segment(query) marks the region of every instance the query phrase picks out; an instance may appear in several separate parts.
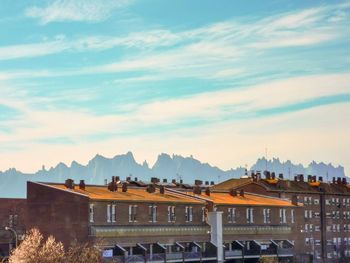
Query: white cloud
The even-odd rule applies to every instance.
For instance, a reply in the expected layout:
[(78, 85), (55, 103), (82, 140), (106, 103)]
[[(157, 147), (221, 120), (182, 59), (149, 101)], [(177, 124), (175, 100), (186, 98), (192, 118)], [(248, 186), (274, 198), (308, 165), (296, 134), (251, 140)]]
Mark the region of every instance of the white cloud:
[(105, 20), (112, 14), (114, 10), (125, 6), (130, 4), (131, 0), (105, 0), (101, 1), (87, 0), (55, 0), (45, 7), (39, 7), (35, 6), (27, 9), (25, 13), (28, 17), (38, 18), (42, 24), (47, 24), (53, 22), (80, 21), (96, 22)]

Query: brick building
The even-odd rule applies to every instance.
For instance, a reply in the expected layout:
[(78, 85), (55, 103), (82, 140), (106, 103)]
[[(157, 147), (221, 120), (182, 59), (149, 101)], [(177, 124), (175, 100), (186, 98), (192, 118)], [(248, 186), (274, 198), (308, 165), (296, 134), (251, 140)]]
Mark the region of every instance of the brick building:
[[(304, 251), (312, 257), (314, 262), (349, 262), (350, 258), (350, 190), (348, 185), (346, 179), (334, 178), (331, 183), (324, 183), (322, 177), (309, 176), (304, 179), (304, 175), (299, 175), (295, 176), (294, 180), (284, 180), (283, 175), (275, 176), (275, 174), (267, 172), (263, 179), (260, 173), (252, 173), (251, 177), (240, 179), (231, 179), (212, 187), (215, 189), (223, 191), (229, 191), (230, 189), (241, 190), (277, 197), (288, 198), (297, 197), (298, 201), (304, 204), (304, 222), (300, 231), (305, 235), (299, 235), (301, 239), (300, 242), (304, 247)], [(301, 224), (301, 218), (298, 218), (298, 224)]]
[(26, 199), (16, 199), (0, 198), (0, 258), (4, 257), (9, 255), (9, 251), (15, 246), (15, 238), (14, 234), (10, 231), (5, 230), (5, 227), (9, 227), (15, 230), (18, 235), (19, 240), (22, 237), (26, 228)]
[(225, 192), (213, 192), (207, 187), (204, 192), (200, 186), (189, 189), (168, 188), (160, 184), (148, 184), (141, 187), (130, 181), (121, 183), (114, 178), (112, 182), (103, 186), (86, 185), (82, 180), (78, 186), (71, 180), (67, 180), (65, 184), (52, 184), (27, 182), (27, 202), (29, 227), (38, 227), (44, 235), (52, 234), (67, 245), (75, 239), (79, 242), (90, 242), (104, 249), (106, 258), (113, 256), (121, 261), (166, 261), (173, 262), (230, 260), (234, 262), (257, 262), (261, 256), (268, 257), (278, 257), (281, 262), (291, 262), (293, 254), (301, 251), (298, 238), (301, 234), (296, 223), (298, 219), (303, 220), (303, 207), (284, 199), (235, 191)]

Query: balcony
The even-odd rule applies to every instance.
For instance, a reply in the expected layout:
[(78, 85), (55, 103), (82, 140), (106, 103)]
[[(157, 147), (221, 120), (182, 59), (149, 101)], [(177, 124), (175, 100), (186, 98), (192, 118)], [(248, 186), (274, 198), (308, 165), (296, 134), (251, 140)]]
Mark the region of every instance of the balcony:
[(217, 249), (212, 243), (208, 242), (202, 243), (193, 242), (183, 243), (177, 242), (174, 244), (162, 244), (158, 243), (152, 244), (138, 244), (134, 247), (130, 248), (123, 247), (119, 245), (112, 249), (113, 251), (111, 255), (105, 259), (106, 262), (111, 261), (115, 261), (123, 263), (150, 262), (154, 263), (159, 262), (180, 262), (203, 261), (214, 261), (217, 259), (216, 254)]
[(240, 241), (236, 240), (231, 243), (225, 245), (225, 249), (224, 254), (226, 260), (231, 259), (236, 259), (268, 257), (274, 257), (278, 258), (287, 257), (293, 257), (294, 251), (294, 245), (290, 241), (286, 240), (260, 240)]

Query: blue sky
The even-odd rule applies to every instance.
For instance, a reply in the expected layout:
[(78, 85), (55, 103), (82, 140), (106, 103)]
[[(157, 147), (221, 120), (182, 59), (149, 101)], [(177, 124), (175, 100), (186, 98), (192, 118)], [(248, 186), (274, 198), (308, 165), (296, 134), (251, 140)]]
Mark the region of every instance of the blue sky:
[(312, 160), (330, 162), (343, 165), (349, 172), (350, 120), (350, 1), (212, 1), (206, 0), (180, 1), (110, 0), (99, 1), (85, 0), (22, 1), (2, 0), (0, 9), (0, 170), (16, 167), (25, 171), (34, 171), (43, 165), (50, 166), (62, 161), (69, 163), (73, 160), (85, 163), (97, 153), (109, 156), (131, 150), (139, 161), (146, 159), (152, 164), (158, 153), (163, 152), (191, 155), (224, 168), (252, 163), (268, 149), (268, 155), (292, 160), (306, 164)]

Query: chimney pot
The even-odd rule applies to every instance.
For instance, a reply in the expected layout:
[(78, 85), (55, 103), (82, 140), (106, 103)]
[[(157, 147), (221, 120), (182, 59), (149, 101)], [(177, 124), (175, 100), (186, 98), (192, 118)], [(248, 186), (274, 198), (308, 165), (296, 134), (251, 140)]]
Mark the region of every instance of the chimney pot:
[(160, 186), (160, 194), (165, 194), (165, 187), (164, 186)]
[(74, 180), (71, 179), (67, 179), (65, 182), (65, 186), (69, 189), (74, 189)]
[(85, 181), (84, 180), (80, 180), (79, 187), (80, 188), (78, 189), (85, 190)]
[(154, 184), (159, 182), (160, 180), (156, 177), (152, 177), (151, 180), (152, 183)]
[(205, 193), (207, 196), (211, 196), (210, 195), (211, 192), (209, 187), (207, 187), (205, 191)]
[(122, 185), (122, 192), (127, 192), (127, 189), (128, 187), (126, 182), (125, 181)]
[(233, 189), (230, 190), (230, 195), (234, 197), (238, 196), (237, 195), (237, 191)]
[(240, 191), (240, 196), (243, 197), (244, 197), (244, 190), (242, 188)]
[(149, 184), (146, 189), (147, 192), (150, 193), (154, 193), (156, 189), (154, 184)]
[(194, 194), (201, 195), (202, 191), (201, 187), (199, 185), (195, 185), (197, 186), (194, 186), (193, 191)]

